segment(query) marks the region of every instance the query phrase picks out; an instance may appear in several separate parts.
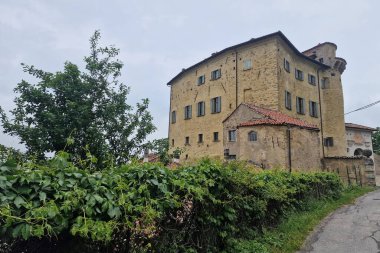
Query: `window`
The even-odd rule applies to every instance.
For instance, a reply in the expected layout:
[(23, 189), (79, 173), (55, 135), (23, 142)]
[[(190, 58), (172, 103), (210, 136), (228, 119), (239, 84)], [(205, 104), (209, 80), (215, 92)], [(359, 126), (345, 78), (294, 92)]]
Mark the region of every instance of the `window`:
[(205, 114), (205, 102), (203, 101), (199, 102), (198, 101), (197, 108), (197, 115), (198, 117), (206, 115)]
[(218, 69), (211, 72), (211, 80), (215, 80), (220, 78), (221, 76), (221, 69)]
[(200, 85), (204, 84), (205, 82), (205, 75), (200, 76), (198, 77), (198, 81), (197, 84)]
[(301, 70), (297, 69), (295, 69), (295, 78), (301, 81), (304, 79), (303, 76), (303, 72)]
[(290, 72), (290, 65), (289, 60), (288, 62), (285, 58), (284, 60), (284, 69), (288, 72)]
[(314, 75), (308, 74), (308, 80), (309, 84), (314, 85), (316, 85), (316, 77)]
[(293, 109), (292, 108), (292, 104), (291, 93), (287, 91), (285, 91), (285, 107), (289, 110)]
[(318, 103), (317, 103), (313, 101), (309, 101), (309, 108), (310, 116), (315, 117), (317, 118), (318, 116)]
[(185, 145), (190, 145), (189, 138), (189, 136), (185, 137)]
[(172, 124), (176, 123), (176, 111), (172, 111), (171, 118), (171, 122)]
[(172, 139), (172, 146), (174, 146), (174, 139)]
[(305, 114), (304, 101), (304, 99), (299, 97), (296, 98), (297, 113), (301, 114)]
[(328, 137), (324, 139), (324, 145), (327, 147), (332, 147), (334, 145), (333, 141), (333, 137)]
[(321, 88), (323, 89), (327, 89), (329, 85), (329, 81), (327, 77), (325, 77), (321, 79)]
[(218, 132), (214, 132), (213, 135), (213, 141), (215, 142), (219, 141), (219, 136)]
[(231, 142), (235, 142), (236, 140), (236, 130), (229, 130), (228, 133), (228, 140)]
[(190, 119), (191, 119), (192, 115), (192, 106), (190, 105), (186, 106), (185, 105), (184, 112), (184, 116), (185, 120)]
[(252, 68), (252, 63), (251, 59), (248, 59), (243, 61), (244, 67), (243, 65), (243, 70), (248, 70)]
[(221, 97), (216, 97), (211, 99), (211, 113), (220, 113), (221, 111)]
[(203, 134), (198, 134), (198, 143), (203, 143)]
[(252, 131), (248, 133), (248, 140), (251, 141), (257, 141), (257, 133), (254, 131)]

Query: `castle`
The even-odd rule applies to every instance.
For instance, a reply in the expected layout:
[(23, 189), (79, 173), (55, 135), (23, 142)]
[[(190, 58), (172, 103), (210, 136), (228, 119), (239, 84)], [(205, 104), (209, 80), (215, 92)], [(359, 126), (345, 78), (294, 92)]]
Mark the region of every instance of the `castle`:
[(180, 161), (197, 159), (205, 156), (218, 158), (248, 160), (263, 167), (309, 168), (322, 169), (324, 159), (347, 156), (344, 116), (344, 106), (341, 76), (345, 69), (346, 61), (336, 56), (337, 45), (327, 41), (301, 53), (281, 32), (275, 32), (222, 50), (182, 71), (167, 83), (170, 88), (169, 142), (171, 151), (178, 148), (182, 150)]

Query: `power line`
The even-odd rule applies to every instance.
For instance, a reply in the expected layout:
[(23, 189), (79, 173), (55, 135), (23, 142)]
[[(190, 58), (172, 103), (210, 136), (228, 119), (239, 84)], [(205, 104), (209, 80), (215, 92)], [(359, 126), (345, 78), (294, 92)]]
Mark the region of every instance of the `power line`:
[(367, 105), (354, 110), (344, 114), (345, 115), (358, 111), (366, 109), (375, 105), (379, 103), (380, 103), (380, 100), (377, 101)]

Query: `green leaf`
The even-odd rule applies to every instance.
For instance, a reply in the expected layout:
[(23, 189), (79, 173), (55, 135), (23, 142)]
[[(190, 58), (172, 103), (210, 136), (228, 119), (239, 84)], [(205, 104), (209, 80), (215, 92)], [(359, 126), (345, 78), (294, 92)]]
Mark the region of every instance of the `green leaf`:
[(40, 191), (39, 196), (40, 201), (43, 201), (43, 203), (46, 199), (46, 193), (45, 192), (41, 192)]
[(113, 207), (109, 208), (108, 212), (107, 212), (111, 219), (112, 218), (118, 218), (121, 214), (120, 208), (118, 207)]
[(19, 196), (17, 196), (14, 201), (14, 205), (15, 204), (17, 208), (20, 208), (22, 204), (26, 203), (25, 202), (23, 198)]

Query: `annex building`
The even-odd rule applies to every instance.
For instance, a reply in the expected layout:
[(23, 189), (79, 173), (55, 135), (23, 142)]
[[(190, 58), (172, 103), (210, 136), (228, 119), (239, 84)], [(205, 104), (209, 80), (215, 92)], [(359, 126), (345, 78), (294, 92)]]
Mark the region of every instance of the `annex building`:
[(206, 156), (219, 158), (247, 160), (265, 168), (280, 166), (286, 168), (321, 169), (324, 163), (323, 158), (347, 157), (347, 144), (344, 117), (344, 108), (341, 76), (346, 68), (346, 61), (336, 56), (337, 45), (326, 41), (301, 53), (280, 31), (262, 37), (256, 38), (222, 50), (199, 62), (183, 70), (167, 83), (170, 88), (170, 103), (169, 142), (171, 151), (178, 148), (182, 150), (180, 161), (193, 160)]

